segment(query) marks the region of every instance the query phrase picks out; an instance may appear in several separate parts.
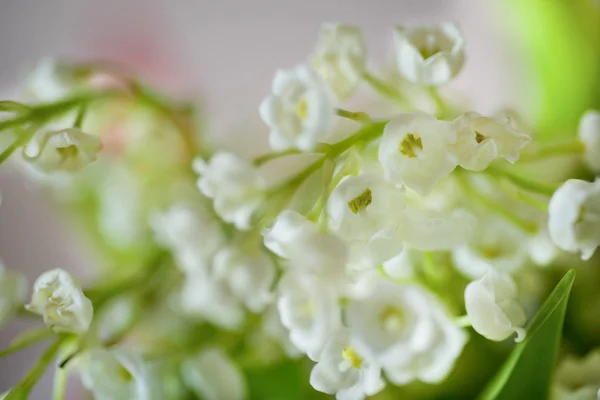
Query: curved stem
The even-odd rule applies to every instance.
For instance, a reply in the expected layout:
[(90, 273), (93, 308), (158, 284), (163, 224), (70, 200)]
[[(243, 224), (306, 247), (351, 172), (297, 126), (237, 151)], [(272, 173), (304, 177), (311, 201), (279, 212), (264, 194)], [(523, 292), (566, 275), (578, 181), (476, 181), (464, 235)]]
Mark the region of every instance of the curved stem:
[(267, 153), (261, 156), (260, 156), (253, 160), (253, 165), (260, 166), (272, 160), (276, 159), (290, 155), (303, 154), (300, 150), (292, 148), (278, 152), (273, 152)]
[(336, 114), (341, 117), (361, 123), (367, 124), (366, 123), (371, 123), (371, 119), (370, 117), (367, 113), (363, 112), (354, 112), (339, 108), (337, 109), (336, 110)]
[(570, 142), (550, 144), (536, 149), (529, 153), (524, 153), (519, 157), (519, 162), (533, 162), (542, 160), (548, 158), (560, 156), (575, 155), (580, 155), (584, 153), (585, 147), (583, 143), (578, 140), (574, 140)]
[(552, 196), (558, 187), (531, 180), (529, 178), (523, 177), (505, 169), (495, 166), (491, 166), (484, 172), (492, 176), (505, 178), (517, 186), (525, 190), (549, 196)]

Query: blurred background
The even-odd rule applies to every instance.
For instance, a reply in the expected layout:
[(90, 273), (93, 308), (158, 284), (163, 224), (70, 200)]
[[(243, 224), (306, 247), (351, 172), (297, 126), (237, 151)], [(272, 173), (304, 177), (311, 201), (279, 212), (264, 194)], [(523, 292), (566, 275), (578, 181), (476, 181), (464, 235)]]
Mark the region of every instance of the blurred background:
[[(373, 70), (392, 64), (391, 29), (394, 25), (453, 20), (461, 25), (466, 39), (468, 60), (464, 69), (447, 90), (475, 111), (490, 113), (507, 106), (519, 110), (544, 138), (575, 133), (577, 121), (582, 111), (600, 105), (600, 2), (593, 0), (484, 0), (370, 0), (313, 0), (291, 1), (272, 0), (236, 1), (184, 0), (0, 0), (0, 99), (19, 97), (23, 80), (40, 58), (48, 56), (73, 60), (112, 60), (131, 66), (148, 82), (168, 94), (195, 100), (202, 108), (206, 131), (215, 141), (235, 150), (257, 153), (266, 147), (267, 130), (261, 123), (257, 110), (259, 103), (269, 91), (275, 69), (289, 67), (304, 61), (315, 43), (320, 23), (328, 21), (339, 21), (358, 25), (364, 29)], [(44, 270), (60, 267), (73, 271), (84, 281), (95, 264), (91, 249), (60, 217), (43, 191), (26, 178), (15, 162), (0, 167), (0, 191), (3, 197), (0, 212), (0, 257), (8, 268), (23, 271), (31, 281)], [(39, 348), (33, 348), (0, 361), (0, 393), (9, 388), (26, 372)], [(13, 336), (28, 324), (19, 322), (0, 330), (0, 347), (5, 347)], [(35, 390), (33, 399), (49, 399), (51, 377), (47, 377)], [(369, 92), (355, 100), (358, 104), (368, 101)]]

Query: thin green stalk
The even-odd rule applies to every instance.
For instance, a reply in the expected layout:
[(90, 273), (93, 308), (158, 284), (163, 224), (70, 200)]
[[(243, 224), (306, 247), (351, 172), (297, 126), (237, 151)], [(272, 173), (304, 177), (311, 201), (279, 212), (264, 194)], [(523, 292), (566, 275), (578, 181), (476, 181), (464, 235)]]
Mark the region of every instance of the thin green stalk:
[(367, 124), (366, 123), (371, 123), (371, 119), (370, 117), (367, 113), (363, 112), (354, 112), (339, 108), (337, 109), (336, 110), (336, 114), (341, 117), (361, 123)]
[(456, 317), (454, 320), (454, 322), (457, 326), (465, 328), (471, 326), (471, 322), (467, 314), (462, 316)]
[(448, 106), (441, 96), (440, 97), (439, 91), (437, 87), (430, 87), (429, 86), (428, 91), (431, 97), (434, 101), (436, 105), (437, 112), (437, 116), (440, 118), (444, 118), (444, 117), (448, 116), (449, 112)]
[(56, 334), (45, 326), (43, 327), (33, 328), (33, 329), (23, 332), (16, 337), (10, 344), (7, 348), (0, 350), (0, 358), (14, 353), (31, 346), (41, 341), (49, 338)]
[(409, 107), (407, 100), (401, 93), (392, 87), (391, 87), (385, 82), (373, 75), (367, 72), (363, 73), (363, 77), (368, 84), (376, 91), (381, 95), (405, 107)]
[(519, 162), (533, 162), (557, 156), (576, 155), (581, 155), (585, 150), (584, 144), (578, 140), (574, 140), (574, 141), (562, 143), (555, 143), (541, 147), (529, 153), (524, 153), (520, 155)]
[(505, 178), (517, 186), (525, 190), (549, 196), (552, 196), (558, 187), (535, 181), (529, 179), (516, 174), (503, 168), (495, 166), (490, 166), (484, 172), (495, 177)]
[(295, 149), (288, 149), (283, 151), (277, 152), (271, 152), (258, 157), (252, 161), (255, 166), (260, 166), (272, 160), (276, 159), (290, 155), (302, 154), (301, 150)]

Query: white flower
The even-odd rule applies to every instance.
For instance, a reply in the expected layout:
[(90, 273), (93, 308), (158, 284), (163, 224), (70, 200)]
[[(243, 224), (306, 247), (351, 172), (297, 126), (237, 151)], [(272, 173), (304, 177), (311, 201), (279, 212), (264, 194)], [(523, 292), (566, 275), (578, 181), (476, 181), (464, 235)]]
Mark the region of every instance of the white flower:
[(345, 272), (348, 250), (346, 245), (338, 236), (319, 230), (318, 226), (312, 223), (295, 211), (285, 210), (279, 214), (271, 229), (263, 233), (265, 246), (280, 257), (289, 260), (288, 265), (291, 269), (312, 273), (331, 282), (341, 279)]
[(441, 305), (433, 296), (420, 287), (395, 284), (381, 278), (379, 284), (373, 286), (371, 294), (363, 299), (351, 302), (347, 307), (346, 321), (353, 334), (354, 343), (357, 351), (382, 366), (389, 380), (397, 385), (403, 385), (417, 379), (429, 383), (435, 383), (443, 381), (449, 373), (467, 341), (467, 335), (454, 324)]
[(25, 298), (27, 290), (27, 280), (20, 274), (7, 271), (0, 260), (0, 327), (9, 320), (15, 311), (23, 302)]
[(345, 176), (333, 191), (328, 199), (327, 208), (328, 221), (330, 229), (349, 242), (350, 250), (349, 265), (351, 269), (373, 268), (401, 253), (404, 245), (396, 233), (400, 213), (404, 207), (404, 191), (384, 181), (382, 175), (375, 173), (369, 173), (356, 176)]
[(266, 335), (276, 340), (280, 345), (287, 356), (294, 359), (299, 358), (302, 354), (300, 350), (290, 341), (288, 329), (282, 324), (276, 304), (269, 307), (263, 315), (262, 322), (262, 328)]
[(121, 350), (107, 350), (99, 348), (87, 351), (76, 358), (76, 367), (80, 374), (83, 386), (92, 392), (96, 400), (158, 400), (163, 398), (160, 393), (160, 389), (153, 378), (150, 367), (138, 355)]
[(180, 268), (186, 272), (190, 272), (200, 269), (206, 269), (216, 251), (222, 247), (226, 239), (218, 220), (206, 209), (200, 204), (176, 203), (165, 211), (152, 214), (149, 219), (149, 223), (156, 235), (157, 241), (171, 250), (176, 257)]
[(93, 317), (93, 307), (91, 301), (83, 294), (82, 290), (78, 287), (69, 273), (61, 269), (54, 269), (44, 273), (38, 277), (34, 285), (31, 303), (25, 307), (30, 311), (43, 316), (44, 322), (56, 332), (65, 332), (79, 334), (85, 333), (88, 329)]
[(207, 271), (200, 269), (186, 275), (185, 281), (180, 293), (180, 304), (183, 311), (191, 315), (197, 314), (209, 321), (211, 323), (229, 330), (234, 330), (240, 328), (244, 321), (245, 315), (242, 306), (226, 284), (217, 279)]
[(395, 39), (396, 61), (399, 72), (408, 80), (414, 83), (425, 85), (440, 85), (446, 83), (458, 74), (464, 62), (464, 40), (457, 24), (445, 22), (437, 25), (427, 25), (411, 28), (395, 27)]
[(317, 363), (311, 371), (310, 380), (311, 385), (317, 390), (329, 394), (336, 394), (337, 400), (361, 400), (368, 396), (376, 394), (384, 388), (385, 384), (381, 377), (381, 367), (372, 363), (357, 352), (352, 343), (349, 329), (341, 328), (330, 337)]
[(490, 269), (494, 269), (499, 272), (510, 274), (522, 267), (527, 260), (527, 248), (524, 244), (527, 240), (526, 235), (520, 230), (501, 218), (488, 216), (479, 218), (477, 224), (470, 241), (454, 249), (452, 254), (454, 263), (458, 270), (468, 277), (474, 279), (480, 278)]
[(185, 383), (200, 398), (207, 400), (242, 400), (248, 397), (245, 379), (240, 370), (222, 350), (217, 348), (207, 348), (196, 354), (185, 359), (181, 366), (182, 376)]
[(553, 399), (558, 400), (597, 400), (600, 396), (600, 349), (591, 350), (584, 358), (576, 358), (570, 355), (564, 358), (558, 366), (556, 373), (554, 393)]
[(529, 256), (534, 263), (539, 266), (548, 266), (555, 260), (559, 253), (559, 250), (551, 240), (547, 227), (544, 225), (537, 233), (529, 238), (528, 247)]
[(26, 94), (41, 102), (53, 102), (65, 97), (70, 92), (70, 86), (61, 75), (56, 60), (49, 58), (43, 58), (36, 66), (29, 78), (25, 90)]
[(316, 48), (311, 58), (311, 64), (315, 69), (329, 84), (331, 88), (338, 98), (343, 99), (349, 97), (356, 89), (364, 71), (366, 62), (366, 47), (361, 29), (354, 26), (336, 23), (327, 23), (322, 25), (319, 40)]
[(334, 330), (340, 326), (340, 309), (337, 296), (333, 288), (315, 277), (314, 275), (298, 273), (294, 271), (288, 271), (282, 278), (279, 284), (279, 295), (277, 303), (279, 313), (282, 324), (289, 330), (290, 340), (296, 347), (307, 354), (311, 359), (317, 360), (327, 340)]
[(466, 312), (474, 330), (488, 339), (501, 342), (515, 332), (517, 336), (516, 341), (522, 341), (525, 335), (524, 325), (526, 321), (526, 316), (522, 307), (518, 301), (516, 284), (508, 274), (501, 274), (489, 269), (483, 277), (468, 284), (464, 293)]
[(549, 212), (548, 227), (551, 239), (562, 250), (570, 252), (580, 252), (583, 260), (589, 259), (600, 244), (600, 179), (590, 182), (574, 179), (570, 179), (565, 182), (553, 195), (549, 203)]
[(255, 313), (262, 312), (265, 308), (273, 299), (273, 294), (271, 288), (275, 278), (276, 270), (275, 266), (268, 255), (259, 248), (246, 249), (233, 245), (221, 249), (215, 256), (213, 262), (213, 268), (216, 279), (223, 281), (230, 289), (232, 294), (242, 301), (248, 309)]
[(530, 136), (515, 129), (508, 118), (501, 120), (482, 116), (474, 112), (468, 112), (457, 118), (457, 138), (455, 146), (460, 166), (468, 170), (481, 171), (487, 168), (496, 158), (501, 157), (512, 163), (518, 160), (521, 149), (532, 140)]
[(76, 171), (86, 166), (96, 160), (97, 155), (102, 148), (102, 143), (98, 137), (87, 134), (76, 128), (68, 128), (66, 129), (51, 131), (43, 131), (39, 133), (24, 147), (23, 154), (25, 160), (29, 162), (37, 169), (43, 172), (48, 173), (60, 171)]
[(269, 142), (272, 149), (278, 151), (295, 148), (305, 151), (312, 151), (317, 143), (323, 139), (332, 125), (334, 114), (334, 107), (333, 98), (325, 82), (316, 72), (303, 64), (292, 70), (278, 70), (273, 81), (271, 94), (261, 103), (259, 110), (262, 119), (271, 129)]
[(583, 115), (580, 121), (578, 133), (580, 141), (584, 144), (585, 153), (584, 153), (587, 163), (594, 172), (600, 172), (600, 112), (594, 110), (590, 110)]
[(266, 182), (262, 175), (249, 161), (234, 154), (225, 152), (219, 152), (214, 155), (207, 164), (200, 158), (196, 158), (193, 165), (194, 169), (200, 176), (198, 180), (198, 187), (204, 195), (214, 200), (214, 207), (219, 216), (228, 222), (233, 223), (239, 230), (246, 230), (250, 228), (250, 221), (253, 213), (261, 204), (265, 195)]
[(453, 123), (438, 120), (433, 116), (420, 112), (402, 114), (391, 120), (385, 127), (379, 148), (379, 160), (384, 169), (386, 180), (396, 184), (404, 184), (421, 195), (426, 195), (431, 191), (438, 180), (450, 174), (458, 164), (457, 158), (451, 145), (456, 141), (456, 131)]

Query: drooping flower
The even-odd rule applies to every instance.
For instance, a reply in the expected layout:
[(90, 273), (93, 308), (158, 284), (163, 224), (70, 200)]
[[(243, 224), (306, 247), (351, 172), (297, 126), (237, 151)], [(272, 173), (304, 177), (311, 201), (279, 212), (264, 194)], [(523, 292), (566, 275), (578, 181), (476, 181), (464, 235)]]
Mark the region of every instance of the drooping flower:
[(501, 157), (512, 163), (518, 160), (521, 149), (532, 140), (530, 136), (515, 129), (508, 118), (501, 120), (489, 117), (485, 117), (475, 112), (468, 112), (457, 118), (457, 138), (455, 146), (459, 164), (463, 168), (474, 171), (481, 171), (487, 168), (496, 158)]
[(312, 151), (317, 143), (322, 140), (327, 133), (333, 122), (334, 110), (333, 97), (326, 83), (317, 73), (307, 66), (301, 65), (292, 70), (280, 70), (276, 73), (272, 86), (272, 92), (262, 103), (259, 110), (262, 119), (271, 128), (269, 142), (272, 149), (278, 151), (295, 148), (305, 151)]
[(208, 400), (242, 400), (248, 397), (245, 379), (240, 370), (227, 355), (224, 351), (218, 348), (206, 348), (196, 354), (186, 358), (182, 364), (181, 369), (183, 379), (186, 385), (200, 398)]
[(27, 281), (21, 274), (7, 271), (0, 259), (0, 327), (9, 320), (19, 305), (22, 305), (26, 295), (27, 289)]
[(103, 147), (99, 138), (86, 133), (76, 128), (68, 128), (54, 131), (42, 131), (35, 136), (25, 147), (23, 153), (24, 159), (30, 163), (38, 170), (45, 173), (50, 173), (60, 171), (72, 172), (80, 169), (95, 161), (98, 154)]
[(304, 352), (313, 360), (317, 360), (321, 353), (329, 336), (339, 327), (341, 317), (337, 294), (332, 286), (310, 274), (288, 271), (282, 278), (278, 287), (279, 293), (277, 304), (280, 318), (282, 323), (289, 331), (290, 341), (300, 350)]
[(404, 184), (421, 195), (425, 195), (429, 193), (440, 179), (450, 174), (459, 163), (452, 147), (456, 139), (456, 132), (455, 125), (449, 122), (437, 120), (434, 116), (421, 112), (403, 113), (392, 120), (385, 127), (379, 148), (379, 161), (383, 167), (386, 180), (395, 184)]
[(322, 25), (319, 40), (311, 59), (311, 64), (315, 69), (329, 84), (332, 90), (338, 98), (344, 99), (352, 95), (359, 83), (365, 68), (366, 60), (366, 47), (362, 32), (358, 27), (336, 23), (327, 23)]
[(79, 334), (85, 333), (88, 329), (93, 317), (93, 307), (91, 301), (86, 297), (68, 272), (62, 269), (54, 269), (41, 274), (34, 284), (31, 303), (25, 307), (30, 311), (43, 316), (45, 324), (57, 332), (63, 332)]
[(158, 400), (162, 398), (161, 388), (156, 385), (149, 365), (143, 361), (139, 355), (121, 349), (110, 350), (95, 348), (85, 352), (76, 358), (76, 368), (80, 375), (83, 386), (92, 392), (96, 400), (127, 400), (131, 399), (148, 400)]
[(432, 295), (420, 287), (396, 284), (386, 280), (382, 280), (372, 287), (370, 295), (349, 303), (346, 310), (346, 321), (353, 334), (354, 343), (358, 354), (362, 354), (382, 366), (389, 380), (396, 385), (403, 385), (415, 380), (431, 383), (441, 382), (449, 373), (467, 341), (467, 335), (455, 325), (441, 305)]
[(395, 38), (396, 62), (399, 71), (405, 79), (418, 84), (430, 86), (444, 84), (456, 76), (461, 69), (465, 58), (464, 49), (465, 43), (457, 24), (445, 22), (437, 25), (425, 25), (412, 28), (395, 27)]
[(562, 250), (570, 252), (580, 252), (583, 260), (589, 259), (600, 244), (600, 179), (590, 182), (574, 179), (570, 179), (565, 182), (553, 195), (549, 203), (548, 229), (552, 240)]
[(556, 400), (596, 400), (600, 395), (600, 349), (594, 349), (588, 353), (585, 357), (581, 358), (570, 356), (565, 357), (559, 364), (557, 368), (554, 389), (552, 398)]
[(515, 341), (521, 341), (525, 335), (524, 325), (526, 321), (526, 316), (522, 307), (518, 301), (516, 284), (508, 274), (500, 274), (490, 268), (483, 277), (468, 284), (464, 293), (466, 312), (474, 330), (483, 336), (494, 341), (502, 341), (514, 333), (518, 334)]
[(225, 152), (218, 152), (207, 163), (200, 158), (195, 159), (193, 166), (195, 171), (199, 174), (198, 187), (203, 194), (213, 200), (215, 210), (223, 220), (232, 223), (240, 230), (250, 229), (252, 213), (261, 205), (265, 195), (266, 181), (259, 171), (247, 160), (234, 154)]
[(594, 172), (600, 172), (600, 111), (591, 110), (584, 113), (581, 119), (579, 125), (578, 133), (580, 141), (584, 144), (584, 153), (587, 163)]
[(381, 367), (372, 363), (356, 351), (352, 344), (350, 331), (346, 328), (341, 328), (329, 338), (317, 364), (313, 367), (310, 377), (310, 384), (317, 390), (329, 394), (336, 394), (336, 400), (360, 400), (377, 393), (384, 388), (385, 383), (381, 377)]

